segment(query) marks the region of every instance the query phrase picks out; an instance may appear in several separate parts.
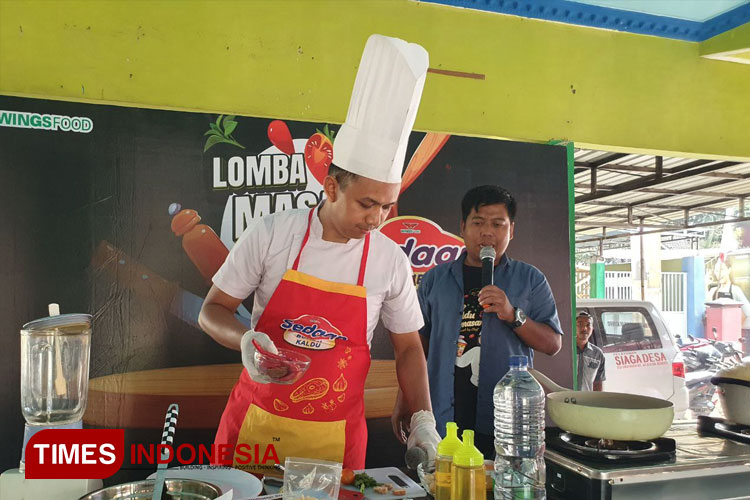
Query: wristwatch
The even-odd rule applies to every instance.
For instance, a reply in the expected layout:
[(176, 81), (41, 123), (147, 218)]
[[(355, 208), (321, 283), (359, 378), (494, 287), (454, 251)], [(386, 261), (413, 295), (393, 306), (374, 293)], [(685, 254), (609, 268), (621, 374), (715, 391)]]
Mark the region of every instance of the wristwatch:
[(519, 327), (525, 324), (527, 317), (524, 311), (520, 308), (514, 308), (514, 322), (509, 322), (509, 326), (514, 329)]

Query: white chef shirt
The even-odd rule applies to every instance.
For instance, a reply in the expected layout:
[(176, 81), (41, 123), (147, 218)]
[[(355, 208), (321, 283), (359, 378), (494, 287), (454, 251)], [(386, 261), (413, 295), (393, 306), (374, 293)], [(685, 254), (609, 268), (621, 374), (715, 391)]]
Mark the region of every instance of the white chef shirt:
[[(307, 225), (309, 208), (283, 211), (264, 217), (242, 234), (230, 252), (225, 262), (213, 278), (213, 283), (224, 292), (235, 298), (244, 299), (255, 291), (251, 325), (254, 328), (287, 269), (291, 268), (299, 252)], [(412, 277), (412, 271), (407, 256), (397, 244), (378, 231), (372, 231), (364, 281), (367, 309), (367, 340), (369, 345), (380, 316), (386, 329), (394, 333), (407, 333), (419, 330), (424, 324)], [(325, 280), (356, 285), (365, 239), (350, 239), (346, 244), (322, 240), (322, 227), (317, 210), (311, 221), (310, 236), (301, 257), (298, 270)]]

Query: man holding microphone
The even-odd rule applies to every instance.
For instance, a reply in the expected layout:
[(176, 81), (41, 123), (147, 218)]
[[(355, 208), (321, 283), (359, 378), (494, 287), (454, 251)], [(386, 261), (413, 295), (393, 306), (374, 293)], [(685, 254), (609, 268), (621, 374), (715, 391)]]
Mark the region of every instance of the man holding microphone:
[[(492, 394), (495, 386), (508, 370), (510, 355), (527, 355), (532, 362), (534, 349), (553, 356), (560, 350), (562, 332), (553, 295), (545, 276), (535, 266), (507, 257), (506, 250), (513, 237), (516, 202), (510, 192), (498, 186), (488, 185), (469, 189), (462, 201), (461, 235), (466, 245), (465, 252), (454, 262), (440, 265), (426, 272), (417, 291), (425, 324), (420, 333), (427, 357), (430, 392), (438, 431), (444, 435), (446, 422), (455, 421), (461, 429), (475, 429), (475, 443), (487, 459), (494, 459), (493, 416)], [(408, 413), (402, 410), (400, 397), (393, 417), (394, 431), (398, 435)]]

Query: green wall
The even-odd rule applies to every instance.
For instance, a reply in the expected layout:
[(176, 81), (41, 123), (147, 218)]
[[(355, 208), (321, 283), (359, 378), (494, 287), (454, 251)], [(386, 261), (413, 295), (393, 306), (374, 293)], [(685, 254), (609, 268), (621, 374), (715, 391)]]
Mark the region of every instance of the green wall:
[(0, 93), (38, 97), (333, 122), (344, 120), (356, 68), (367, 36), (373, 32), (400, 37), (426, 46), (434, 68), (486, 75), (481, 79), (429, 74), (416, 129), (542, 142), (552, 139), (574, 140), (577, 146), (625, 150), (670, 151), (674, 154), (750, 159), (750, 66), (700, 58), (700, 44), (534, 20), (402, 0), (304, 1), (300, 0), (208, 1), (0, 1)]

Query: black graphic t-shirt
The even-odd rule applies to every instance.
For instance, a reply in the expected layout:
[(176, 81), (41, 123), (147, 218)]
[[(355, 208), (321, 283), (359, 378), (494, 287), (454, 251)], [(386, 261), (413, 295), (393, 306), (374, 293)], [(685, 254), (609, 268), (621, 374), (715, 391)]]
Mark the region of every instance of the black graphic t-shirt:
[(478, 387), (480, 348), (480, 334), (482, 323), (482, 309), (478, 301), (478, 294), (481, 288), (481, 267), (463, 266), (464, 285), (464, 305), (457, 347), (454, 383), (454, 398), (455, 402), (454, 413), (455, 421), (460, 429), (475, 429), (477, 392)]

